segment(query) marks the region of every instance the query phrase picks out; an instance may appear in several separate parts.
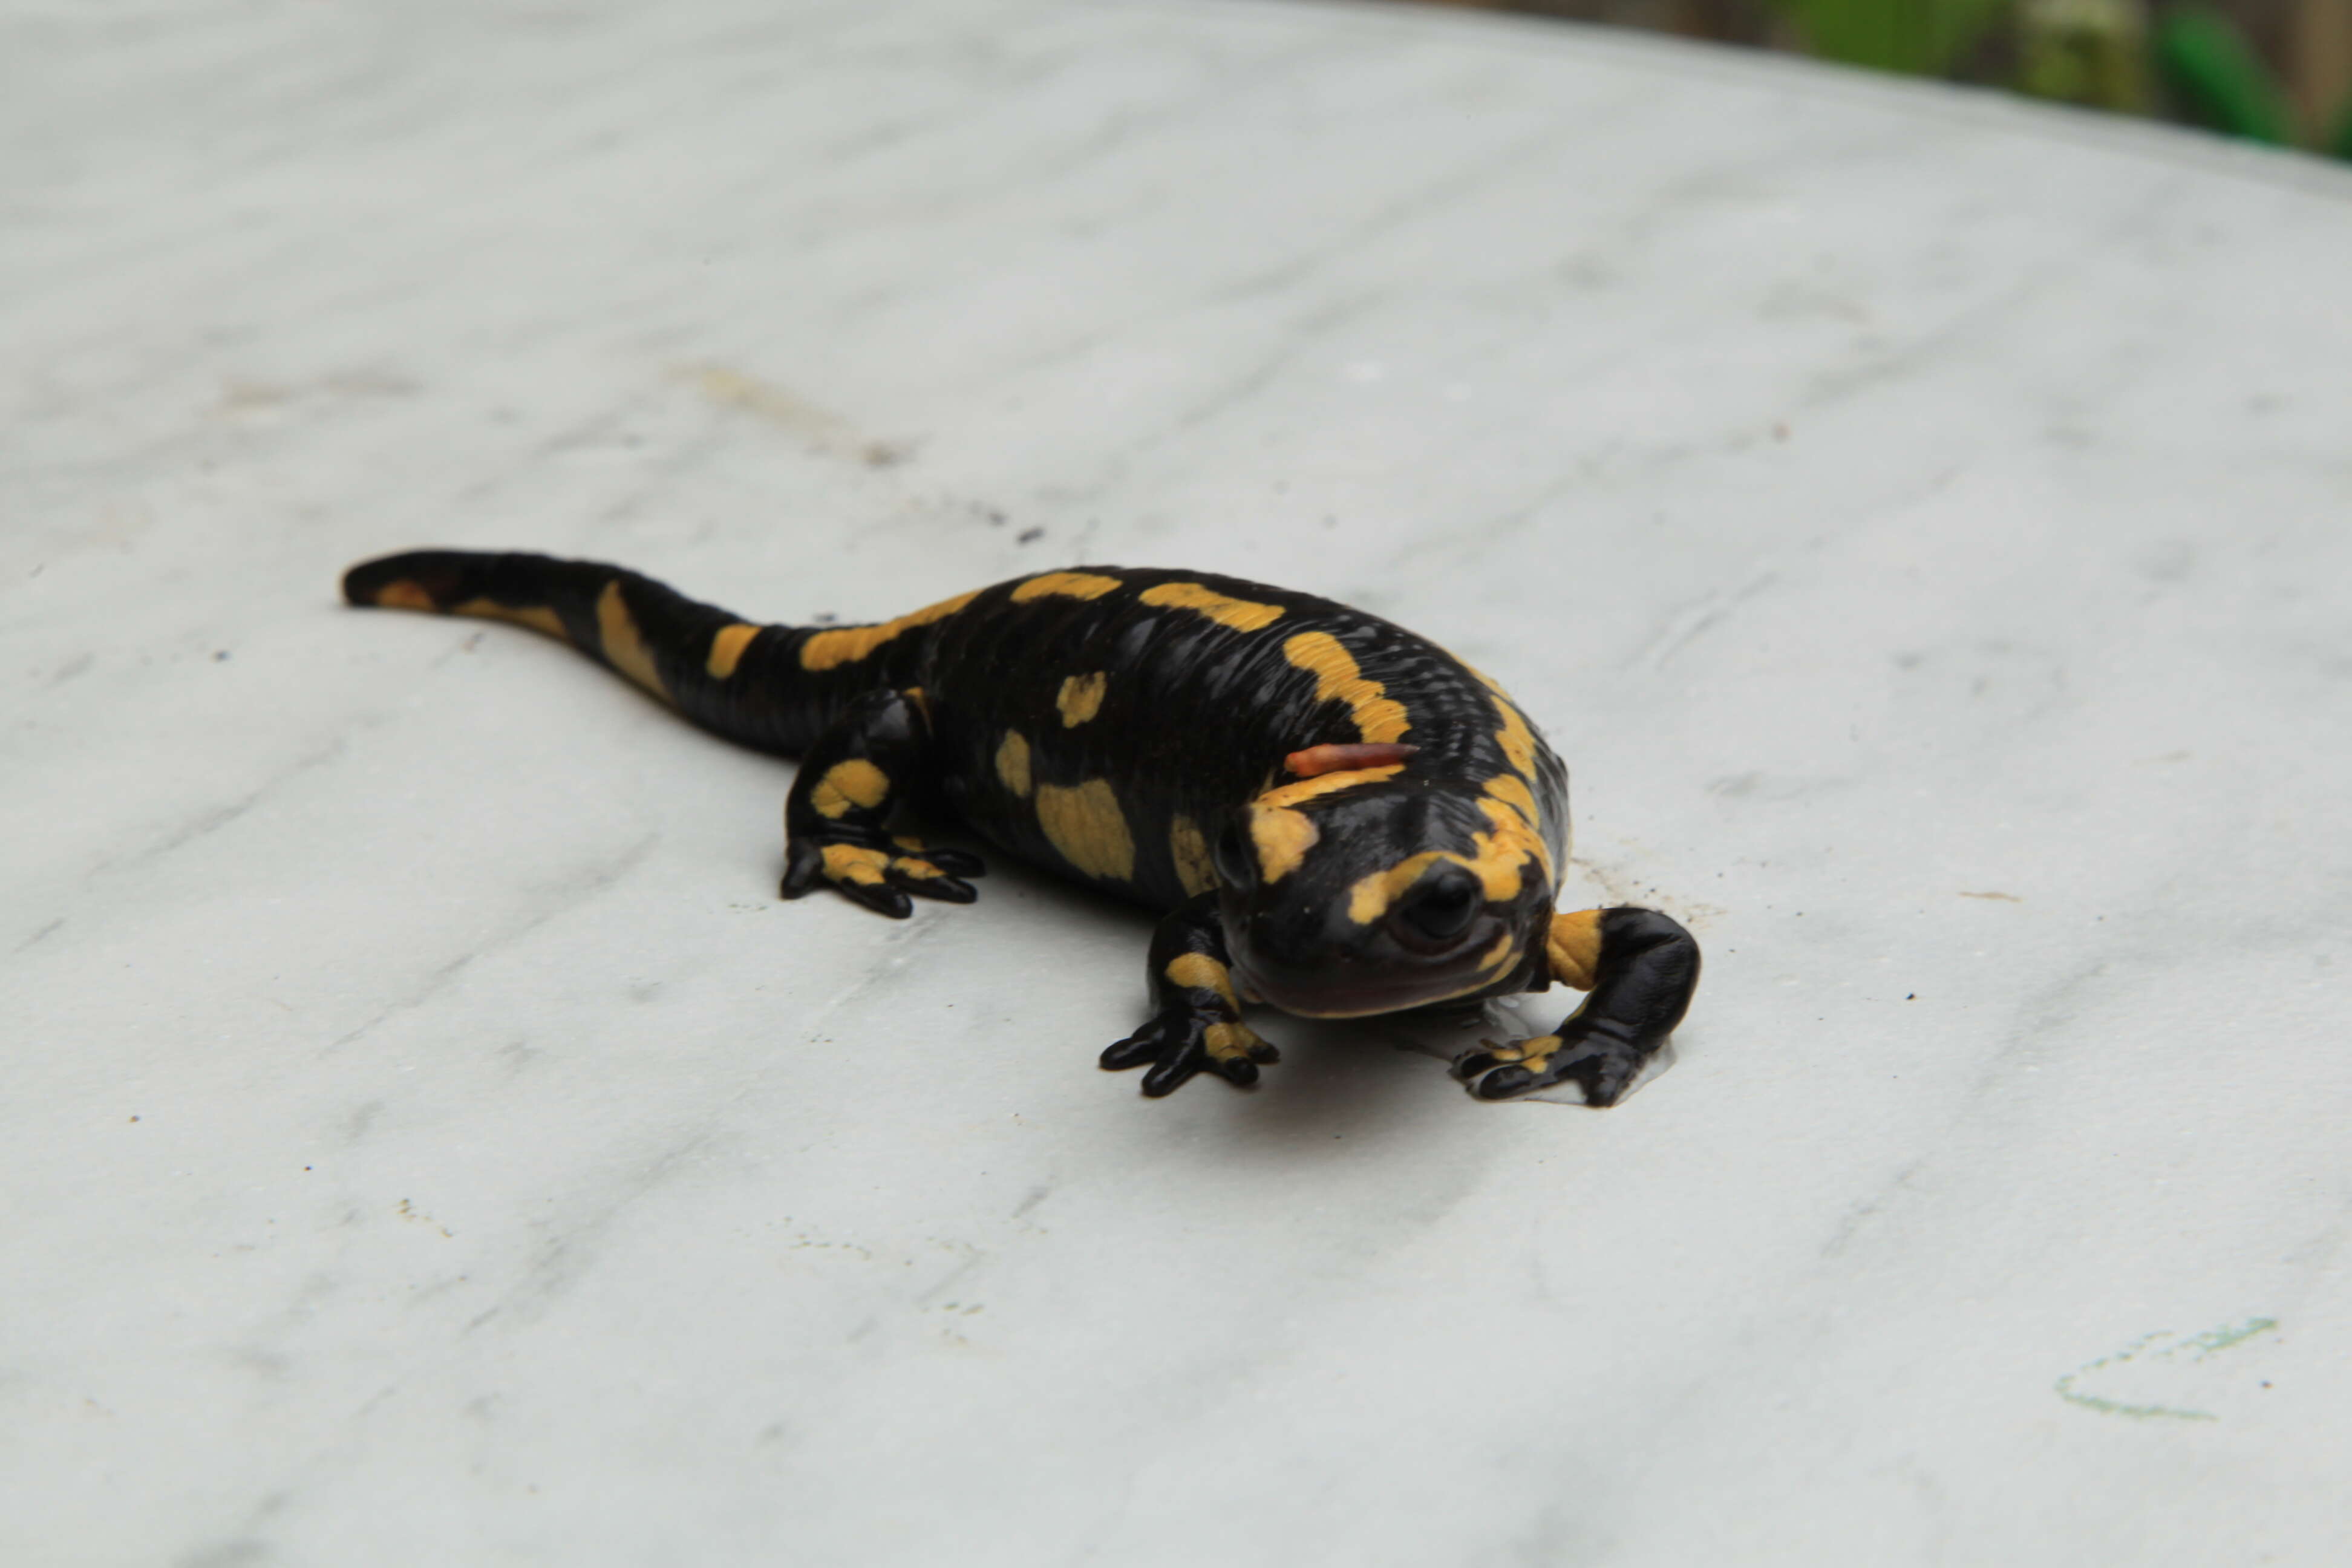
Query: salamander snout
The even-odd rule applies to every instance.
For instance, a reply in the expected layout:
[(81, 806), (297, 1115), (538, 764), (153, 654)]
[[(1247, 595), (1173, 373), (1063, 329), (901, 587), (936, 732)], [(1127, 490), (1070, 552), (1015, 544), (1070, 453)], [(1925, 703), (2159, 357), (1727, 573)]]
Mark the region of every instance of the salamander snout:
[(1481, 871), (1474, 830), (1449, 832), (1442, 805), (1430, 799), (1360, 795), (1313, 813), (1259, 813), (1220, 844), (1221, 913), (1237, 976), (1252, 994), (1290, 1013), (1316, 1016), (1350, 1016), (1391, 1012), (1501, 988), (1519, 975), (1528, 949), (1524, 935), (1549, 907), (1549, 888), (1516, 876), (1500, 890)]

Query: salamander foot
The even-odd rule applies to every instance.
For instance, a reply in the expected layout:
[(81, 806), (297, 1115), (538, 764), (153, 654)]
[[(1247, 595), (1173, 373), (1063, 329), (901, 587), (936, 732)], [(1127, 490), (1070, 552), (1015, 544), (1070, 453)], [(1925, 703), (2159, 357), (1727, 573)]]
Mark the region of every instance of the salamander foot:
[(1491, 1100), (1510, 1099), (1566, 1084), (1578, 1089), (1585, 1104), (1596, 1108), (1612, 1107), (1640, 1077), (1654, 1052), (1596, 1029), (1580, 1030), (1572, 1021), (1560, 1034), (1539, 1037), (1507, 1046), (1484, 1040), (1485, 1049), (1457, 1059), (1452, 1070), (1475, 1098)]
[(1242, 1023), (1201, 1016), (1187, 1005), (1166, 1009), (1131, 1035), (1105, 1049), (1099, 1062), (1106, 1070), (1121, 1070), (1152, 1063), (1140, 1086), (1145, 1095), (1156, 1098), (1170, 1094), (1196, 1074), (1209, 1070), (1236, 1086), (1249, 1086), (1258, 1080), (1260, 1065), (1278, 1061), (1278, 1050)]
[(787, 846), (787, 867), (779, 891), (783, 899), (796, 899), (827, 883), (856, 903), (894, 919), (907, 919), (913, 910), (909, 895), (942, 901), (971, 904), (978, 892), (964, 879), (982, 875), (985, 867), (979, 857), (961, 850), (926, 847), (919, 839), (898, 835), (881, 847), (855, 840), (821, 842), (812, 837), (795, 836)]

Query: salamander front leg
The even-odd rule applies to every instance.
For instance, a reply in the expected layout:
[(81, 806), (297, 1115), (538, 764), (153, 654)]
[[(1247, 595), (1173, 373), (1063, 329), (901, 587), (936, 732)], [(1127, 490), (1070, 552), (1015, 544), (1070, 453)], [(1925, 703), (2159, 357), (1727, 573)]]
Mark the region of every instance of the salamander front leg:
[(1454, 1071), (1481, 1100), (1508, 1099), (1569, 1082), (1576, 1085), (1590, 1107), (1611, 1107), (1626, 1092), (1685, 1016), (1700, 973), (1700, 952), (1691, 934), (1674, 920), (1654, 910), (1628, 907), (1555, 915), (1547, 945), (1553, 978), (1591, 994), (1556, 1033), (1472, 1054), (1455, 1064)]
[(1259, 1064), (1278, 1060), (1278, 1051), (1241, 1022), (1239, 1000), (1233, 985), (1215, 892), (1199, 894), (1167, 915), (1155, 932), (1150, 953), (1150, 987), (1156, 1016), (1132, 1035), (1105, 1049), (1100, 1058), (1102, 1068), (1118, 1070), (1152, 1063), (1141, 1084), (1143, 1093), (1153, 1098), (1169, 1094), (1200, 1071), (1214, 1071), (1239, 1087), (1256, 1082)]
[(963, 879), (982, 874), (979, 857), (956, 850), (926, 848), (918, 839), (888, 834), (885, 825), (910, 783), (929, 763), (930, 729), (919, 703), (905, 692), (883, 690), (863, 697), (815, 742), (804, 756), (785, 804), (786, 866), (780, 894), (794, 900), (826, 883), (867, 909), (901, 920), (911, 914), (910, 895), (961, 903), (973, 902), (977, 893)]

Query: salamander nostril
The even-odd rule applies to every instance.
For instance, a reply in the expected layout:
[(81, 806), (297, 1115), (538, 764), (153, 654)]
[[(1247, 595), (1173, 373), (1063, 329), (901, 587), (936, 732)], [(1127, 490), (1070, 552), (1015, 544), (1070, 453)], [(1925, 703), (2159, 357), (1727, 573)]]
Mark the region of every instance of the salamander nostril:
[(1442, 943), (1458, 936), (1468, 928), (1483, 902), (1483, 886), (1476, 876), (1465, 868), (1449, 864), (1440, 867), (1417, 881), (1400, 903), (1395, 914), (1402, 936)]

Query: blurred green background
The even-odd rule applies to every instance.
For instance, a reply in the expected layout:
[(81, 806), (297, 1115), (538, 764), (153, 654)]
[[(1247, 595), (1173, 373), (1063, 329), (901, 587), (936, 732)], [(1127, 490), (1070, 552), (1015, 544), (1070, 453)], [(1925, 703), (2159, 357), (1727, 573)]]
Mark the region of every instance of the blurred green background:
[(2185, 122), (2244, 139), (2352, 160), (2352, 0), (1429, 0), (1434, 3), (1630, 26), (1738, 44), (1801, 52), (1861, 67), (2001, 87), (2047, 100)]

